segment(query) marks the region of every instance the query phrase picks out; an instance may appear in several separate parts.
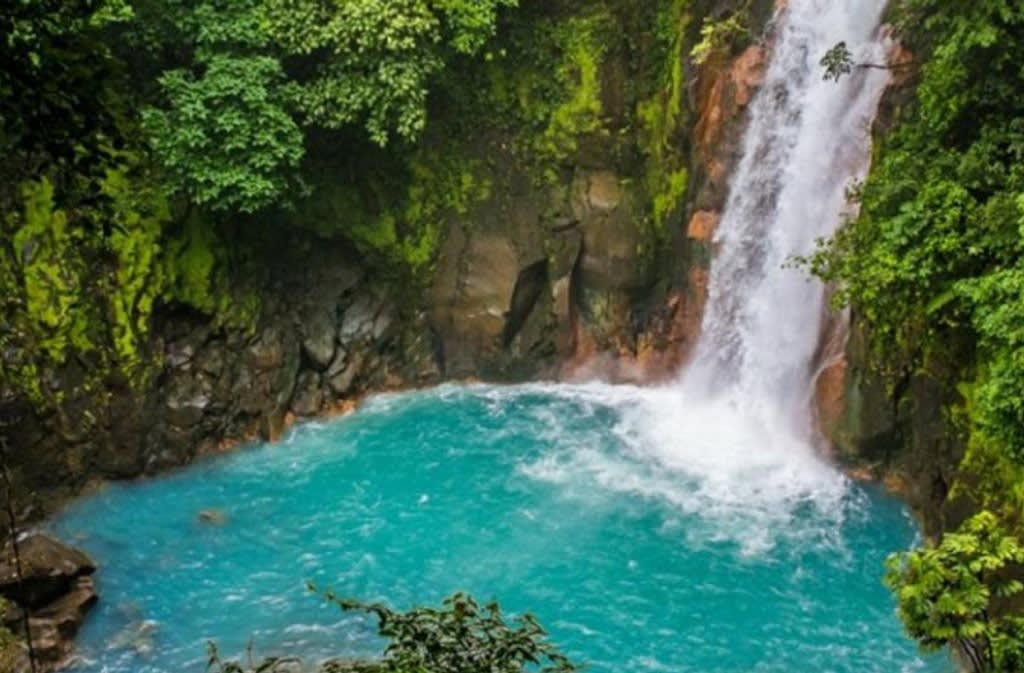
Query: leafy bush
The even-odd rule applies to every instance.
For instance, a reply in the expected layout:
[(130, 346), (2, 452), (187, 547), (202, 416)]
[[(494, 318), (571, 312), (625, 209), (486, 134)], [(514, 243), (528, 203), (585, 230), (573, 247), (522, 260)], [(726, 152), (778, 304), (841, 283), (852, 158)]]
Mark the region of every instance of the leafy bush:
[[(441, 608), (422, 607), (400, 612), (379, 603), (367, 603), (342, 599), (327, 590), (324, 598), (346, 611), (364, 612), (377, 618), (379, 634), (389, 642), (380, 662), (327, 661), (319, 667), (320, 673), (521, 673), (528, 670), (540, 673), (573, 673), (580, 670), (546, 639), (546, 633), (533, 616), (528, 613), (507, 621), (496, 601), (480, 606), (471, 596), (459, 592), (444, 600)], [(209, 669), (219, 673), (275, 673), (293, 669), (298, 660), (286, 658), (269, 658), (256, 662), (250, 654), (245, 662), (222, 660), (215, 646), (210, 644)]]
[(171, 179), (171, 187), (192, 203), (217, 211), (250, 213), (281, 201), (297, 184), (297, 169), (304, 154), (302, 131), (285, 107), (284, 89), (285, 78), (279, 62), (267, 56), (239, 57), (216, 55), (206, 64), (202, 76), (198, 77), (183, 69), (171, 70), (160, 77), (160, 84), (169, 102), (168, 109), (149, 108), (144, 115), (144, 122), (162, 164)]
[(935, 548), (895, 554), (888, 559), (885, 583), (895, 592), (900, 616), (907, 630), (926, 650), (934, 651), (950, 645), (962, 653), (976, 673), (1010, 673), (1024, 669), (1024, 618), (1006, 614), (1006, 601), (1024, 592), (1024, 584), (1011, 573), (1024, 563), (1024, 549), (1019, 538), (1008, 532), (993, 513), (982, 512), (963, 524), (957, 532), (946, 534)]

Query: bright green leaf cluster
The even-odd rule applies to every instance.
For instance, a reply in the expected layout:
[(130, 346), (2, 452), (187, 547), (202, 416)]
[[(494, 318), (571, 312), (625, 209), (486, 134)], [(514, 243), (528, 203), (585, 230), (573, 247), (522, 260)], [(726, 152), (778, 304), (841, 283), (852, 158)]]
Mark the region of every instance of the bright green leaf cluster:
[(937, 547), (892, 555), (888, 560), (885, 582), (895, 593), (901, 618), (909, 634), (927, 650), (933, 651), (951, 645), (964, 655), (975, 673), (1012, 673), (1024, 667), (1024, 619), (1005, 614), (1006, 601), (1024, 592), (1024, 584), (1008, 571), (1024, 563), (1024, 546), (1019, 538), (1009, 533), (993, 513), (982, 512), (964, 523), (957, 532), (944, 535)]

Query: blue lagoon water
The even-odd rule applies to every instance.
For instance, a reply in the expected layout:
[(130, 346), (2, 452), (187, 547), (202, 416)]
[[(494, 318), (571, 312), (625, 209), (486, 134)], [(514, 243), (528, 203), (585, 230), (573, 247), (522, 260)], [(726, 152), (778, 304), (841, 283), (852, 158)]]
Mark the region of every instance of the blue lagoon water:
[[(310, 580), (346, 596), (383, 600), (399, 607), (436, 603), (456, 589), (499, 600), (509, 612), (532, 611), (568, 653), (597, 673), (657, 671), (801, 673), (944, 670), (943, 662), (921, 660), (902, 632), (880, 577), (885, 554), (915, 543), (915, 528), (901, 504), (874, 488), (857, 486), (811, 455), (780, 454), (773, 446), (730, 446), (735, 429), (708, 408), (687, 409), (677, 390), (622, 387), (533, 385), (520, 387), (444, 387), (431, 391), (373, 398), (357, 414), (332, 422), (298, 426), (281, 444), (253, 446), (157, 480), (112, 486), (75, 504), (54, 524), (55, 532), (82, 546), (98, 559), (101, 601), (80, 638), (78, 673), (203, 672), (206, 643), (214, 639), (226, 655), (239, 654), (251, 639), (258, 653), (296, 654), (312, 661), (332, 656), (370, 657), (382, 650), (372, 622), (325, 604), (305, 588)], [(204, 510), (219, 510), (224, 521), (203, 523), (198, 516)]]

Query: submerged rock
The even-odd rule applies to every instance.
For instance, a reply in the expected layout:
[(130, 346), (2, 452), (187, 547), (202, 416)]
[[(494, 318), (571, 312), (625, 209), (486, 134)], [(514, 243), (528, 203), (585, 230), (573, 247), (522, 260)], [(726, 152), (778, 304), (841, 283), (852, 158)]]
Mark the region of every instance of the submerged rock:
[(111, 640), (110, 645), (111, 649), (130, 650), (141, 657), (149, 657), (155, 649), (155, 638), (159, 625), (153, 620), (143, 620), (130, 623), (118, 634)]
[(198, 521), (202, 523), (218, 526), (221, 526), (225, 524), (227, 520), (227, 515), (223, 510), (210, 509), (200, 511), (197, 516)]

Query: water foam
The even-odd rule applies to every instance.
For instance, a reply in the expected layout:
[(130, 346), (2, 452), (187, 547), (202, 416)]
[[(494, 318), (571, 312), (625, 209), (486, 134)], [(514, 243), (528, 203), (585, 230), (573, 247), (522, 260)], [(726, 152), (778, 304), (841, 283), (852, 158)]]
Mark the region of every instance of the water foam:
[[(539, 436), (548, 446), (542, 455), (521, 465), (521, 470), (534, 479), (558, 484), (565, 495), (587, 501), (607, 492), (625, 494), (662, 503), (669, 512), (702, 524), (688, 525), (683, 534), (690, 547), (712, 542), (735, 542), (745, 554), (755, 554), (770, 548), (780, 538), (803, 537), (808, 544), (832, 545), (832, 533), (860, 504), (846, 489), (846, 479), (795, 438), (783, 441), (781, 435), (764, 433), (743, 416), (716, 403), (694, 405), (677, 387), (641, 388), (592, 384), (575, 386), (528, 386), (490, 390), (489, 395), (501, 395), (510, 406), (519, 395), (546, 394), (564, 401), (566, 405), (540, 407), (531, 411)], [(612, 414), (611, 434), (602, 415)]]

